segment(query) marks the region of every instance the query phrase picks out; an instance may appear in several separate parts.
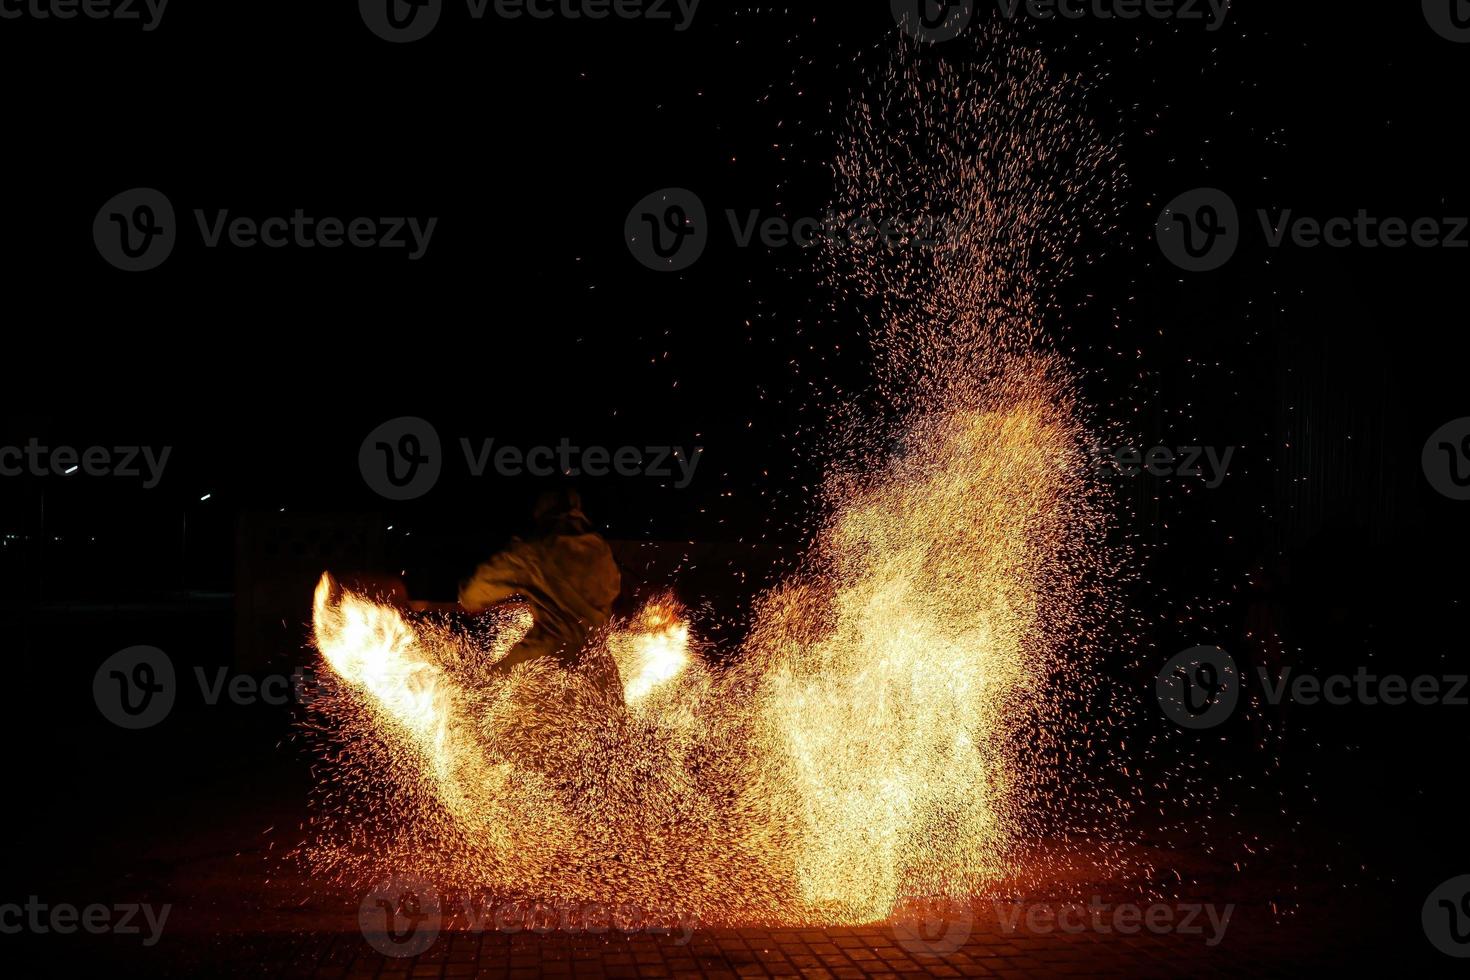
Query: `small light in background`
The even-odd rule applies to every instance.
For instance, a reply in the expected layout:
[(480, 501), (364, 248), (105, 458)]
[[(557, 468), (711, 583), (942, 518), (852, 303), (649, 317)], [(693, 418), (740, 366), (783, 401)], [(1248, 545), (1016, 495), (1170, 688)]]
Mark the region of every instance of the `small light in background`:
[(200, 497), (201, 502), (207, 501), (212, 498), (212, 493), (207, 493)]
[(70, 475), (74, 473), (79, 469), (79, 465), (74, 465), (64, 471), (64, 475)]

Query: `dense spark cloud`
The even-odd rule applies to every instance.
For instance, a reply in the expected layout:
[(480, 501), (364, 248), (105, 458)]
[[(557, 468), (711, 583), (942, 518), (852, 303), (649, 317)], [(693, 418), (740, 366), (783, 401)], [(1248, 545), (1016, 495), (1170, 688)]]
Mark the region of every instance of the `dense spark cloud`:
[[(1014, 875), (1028, 838), (1059, 831), (1049, 812), (1086, 806), (1086, 759), (1069, 747), (1106, 737), (1106, 720), (1084, 717), (1094, 685), (1087, 662), (1107, 609), (1106, 512), (1087, 461), (1088, 433), (1066, 365), (1039, 328), (1046, 289), (1109, 223), (1118, 167), (1111, 150), (1087, 124), (1076, 84), (1052, 77), (1038, 56), (990, 38), (980, 65), (961, 72), (904, 50), (855, 102), (835, 167), (838, 214), (942, 229), (929, 243), (829, 242), (828, 280), (871, 319), (881, 409), (822, 489), (820, 526), (799, 569), (759, 601), (740, 655), (719, 664), (704, 655), (679, 604), (661, 597), (597, 637), (578, 672), (529, 663), (503, 674), (487, 670), (530, 626), (525, 608), (509, 607), (468, 627), (414, 617), (322, 581), (315, 600), (314, 642), (341, 684), (319, 707), (333, 746), (321, 783), (324, 816), (310, 858), (318, 869), (356, 880), (382, 870), (412, 871), (446, 886), (546, 899), (630, 902), (719, 922), (851, 922), (881, 919), (906, 897), (973, 894)], [(621, 700), (597, 681), (618, 676)]]

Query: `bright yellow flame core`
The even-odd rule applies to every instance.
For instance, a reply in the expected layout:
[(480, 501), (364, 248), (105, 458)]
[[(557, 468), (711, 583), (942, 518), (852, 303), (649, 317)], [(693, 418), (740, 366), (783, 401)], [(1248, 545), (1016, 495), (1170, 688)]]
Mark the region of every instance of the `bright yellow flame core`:
[(690, 630), (677, 603), (670, 598), (662, 598), (648, 603), (631, 623), (610, 633), (607, 642), (624, 682), (624, 696), (628, 705), (636, 705), (657, 687), (675, 678), (690, 664)]
[(354, 596), (335, 604), (331, 602), (331, 580), (324, 575), (314, 592), (314, 624), (319, 650), (335, 672), (361, 687), (381, 705), (384, 715), (402, 725), (412, 739), (438, 763), (444, 757), (448, 708), (443, 671), (425, 660), (417, 636), (400, 615)]

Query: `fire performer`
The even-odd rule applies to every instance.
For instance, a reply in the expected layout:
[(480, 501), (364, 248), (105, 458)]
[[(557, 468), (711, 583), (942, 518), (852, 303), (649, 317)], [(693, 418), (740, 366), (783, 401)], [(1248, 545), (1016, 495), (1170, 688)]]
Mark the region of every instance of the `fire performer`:
[(621, 588), (621, 576), (607, 541), (595, 530), (582, 509), (581, 498), (575, 490), (565, 489), (543, 493), (533, 511), (534, 529), (528, 536), (513, 538), (509, 546), (481, 565), (460, 588), (460, 604), (473, 613), (518, 596), (531, 605), (534, 627), (491, 669), (502, 672), (530, 660), (551, 657), (567, 668), (590, 667), (603, 690), (621, 691), (616, 670), (609, 657), (597, 657), (595, 664), (583, 664), (583, 652), (589, 635), (606, 624)]

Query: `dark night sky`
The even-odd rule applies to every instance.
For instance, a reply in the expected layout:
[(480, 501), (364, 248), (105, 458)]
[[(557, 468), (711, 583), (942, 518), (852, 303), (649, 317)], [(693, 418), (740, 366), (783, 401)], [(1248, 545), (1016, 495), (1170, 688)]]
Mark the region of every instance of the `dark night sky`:
[[(540, 483), (469, 478), (454, 464), (428, 498), (389, 505), (363, 485), (355, 460), (363, 435), (388, 418), (412, 414), (432, 421), (445, 441), (704, 446), (698, 477), (684, 490), (646, 479), (582, 481), (593, 514), (615, 538), (765, 544), (794, 554), (811, 515), (829, 383), (860, 390), (869, 373), (857, 311), (831, 307), (804, 252), (736, 248), (721, 234), (691, 271), (659, 276), (634, 262), (620, 236), (631, 203), (662, 186), (692, 187), (715, 210), (819, 214), (829, 197), (834, 120), (895, 33), (886, 5), (708, 3), (687, 32), (644, 22), (468, 21), (455, 5), (429, 39), (396, 47), (371, 36), (348, 4), (292, 13), (285, 25), (245, 3), (176, 8), (154, 33), (112, 23), (6, 22), (6, 38), (28, 57), (7, 58), (10, 131), (20, 138), (7, 235), (8, 365), (0, 443), (171, 445), (167, 479), (146, 492), (131, 481), (17, 478), (0, 481), (0, 531), (48, 544), (8, 547), (0, 566), (13, 593), (41, 600), (235, 588), (237, 514), (318, 512), (395, 525), (384, 562), (417, 570), (416, 591), (443, 596), (467, 562), (513, 530)], [(1117, 142), (1131, 182), (1118, 244), (1065, 288), (1055, 323), (1104, 419), (1129, 422), (1143, 443), (1238, 445), (1233, 481), (1211, 494), (1177, 481), (1135, 483), (1124, 496), (1147, 575), (1177, 586), (1157, 614), (1174, 620), (1224, 602), (1260, 561), (1324, 564), (1323, 593), (1356, 594), (1385, 566), (1416, 568), (1414, 588), (1444, 587), (1428, 558), (1464, 525), (1417, 473), (1425, 435), (1460, 411), (1465, 343), (1456, 323), (1463, 250), (1266, 249), (1256, 228), (1224, 270), (1184, 275), (1161, 259), (1151, 233), (1160, 206), (1182, 190), (1208, 184), (1226, 189), (1245, 210), (1287, 207), (1300, 214), (1451, 215), (1470, 212), (1458, 170), (1456, 91), (1470, 52), (1436, 36), (1413, 5), (1374, 18), (1241, 3), (1220, 31), (1173, 23), (1022, 23), (1015, 34), (1065, 70), (1098, 79), (1092, 113)], [(185, 217), (195, 207), (252, 215), (437, 216), (440, 222), (426, 258), (352, 250), (204, 250), (192, 230), (160, 270), (124, 275), (102, 262), (86, 230), (103, 200), (133, 186), (161, 188)], [(89, 563), (133, 570), (121, 580), (76, 574)], [(38, 87), (34, 57), (56, 67)], [(962, 38), (946, 57), (973, 57)]]
[[(521, 443), (704, 445), (700, 478), (680, 492), (608, 479), (583, 488), (614, 536), (797, 543), (820, 460), (800, 427), (822, 421), (821, 379), (861, 387), (867, 370), (855, 312), (828, 308), (804, 254), (733, 248), (725, 235), (689, 273), (654, 276), (631, 259), (620, 236), (630, 204), (660, 186), (690, 186), (715, 209), (816, 214), (827, 200), (833, 120), (892, 31), (885, 5), (742, 5), (710, 1), (687, 32), (644, 22), (467, 21), (457, 6), (426, 41), (391, 47), (368, 33), (351, 10), (294, 11), (285, 26), (245, 3), (169, 10), (167, 28), (149, 33), (111, 23), (16, 22), (6, 40), (53, 54), (43, 93), (24, 58), (9, 59), (11, 131), (24, 139), (6, 244), (12, 315), (4, 437), (84, 444), (112, 442), (174, 445), (168, 480), (156, 489), (24, 479), (3, 485), (8, 533), (37, 533), (38, 492), (49, 489), (48, 527), (100, 540), (121, 561), (151, 532), (168, 541), (181, 505), (196, 511), (196, 585), (228, 589), (234, 513), (244, 510), (382, 511), (353, 465), (362, 435), (387, 417), (423, 415), (445, 435)], [(1144, 440), (1242, 445), (1241, 481), (1200, 510), (1171, 486), (1160, 491), (1186, 546), (1217, 547), (1211, 520), (1252, 541), (1236, 565), (1279, 543), (1267, 525), (1286, 520), (1283, 484), (1344, 477), (1284, 455), (1306, 370), (1335, 399), (1372, 391), (1389, 409), (1329, 437), (1368, 440), (1407, 460), (1405, 481), (1368, 508), (1346, 498), (1292, 519), (1296, 543), (1345, 510), (1356, 523), (1422, 526), (1424, 495), (1412, 467), (1421, 437), (1453, 412), (1462, 350), (1448, 301), (1463, 255), (1452, 251), (1264, 250), (1257, 237), (1220, 273), (1184, 276), (1160, 260), (1150, 232), (1159, 207), (1178, 191), (1208, 183), (1226, 188), (1245, 207), (1289, 207), (1302, 214), (1451, 214), (1467, 210), (1456, 167), (1453, 91), (1470, 54), (1432, 34), (1415, 8), (1369, 18), (1242, 3), (1222, 30), (1175, 24), (1026, 23), (1016, 33), (1064, 69), (1101, 77), (1094, 113), (1117, 138), (1132, 184), (1120, 245), (1070, 287), (1087, 307), (1057, 320), (1106, 418), (1138, 417)], [(407, 263), (401, 253), (205, 250), (191, 238), (158, 271), (124, 276), (101, 262), (85, 230), (103, 200), (130, 186), (160, 187), (180, 209), (229, 208), (232, 214), (433, 215), (441, 219), (427, 258)], [(452, 471), (429, 500), (389, 509), (400, 524), (502, 537), (537, 489), (529, 482), (471, 481)]]

